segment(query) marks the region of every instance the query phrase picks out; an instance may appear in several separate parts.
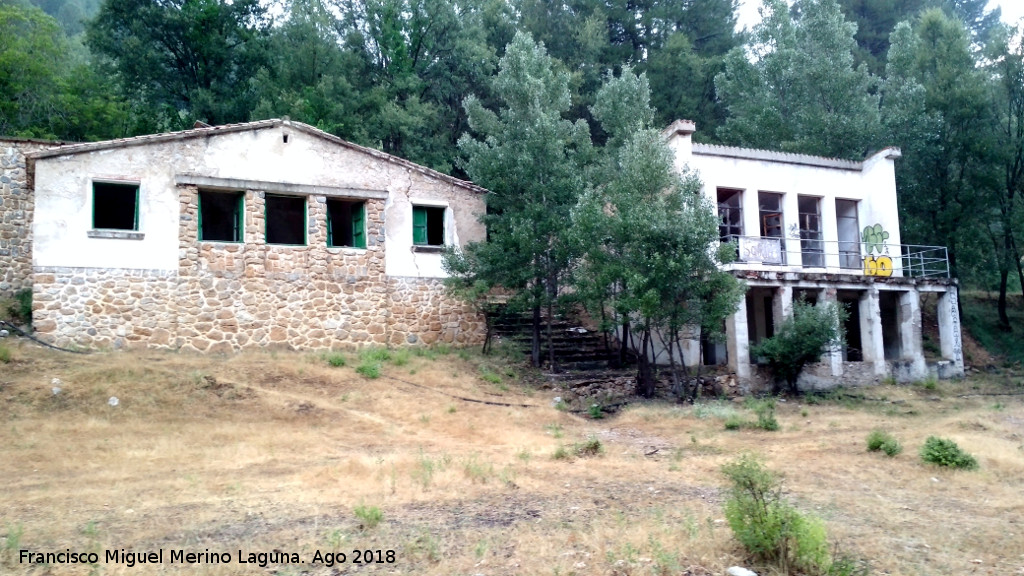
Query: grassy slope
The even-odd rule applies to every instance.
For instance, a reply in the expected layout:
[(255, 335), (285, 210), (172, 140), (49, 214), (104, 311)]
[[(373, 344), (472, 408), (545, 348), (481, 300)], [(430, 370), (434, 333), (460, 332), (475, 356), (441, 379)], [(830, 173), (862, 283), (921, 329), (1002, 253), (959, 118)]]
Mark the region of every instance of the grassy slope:
[(1008, 314), (1013, 332), (1003, 332), (997, 329), (998, 318), (996, 298), (985, 293), (977, 292), (962, 292), (963, 324), (967, 330), (981, 346), (991, 354), (1000, 357), (1006, 365), (1024, 365), (1024, 305), (1020, 294), (1008, 295)]
[[(981, 379), (923, 387), (877, 387), (864, 392), (875, 400), (840, 397), (815, 404), (788, 402), (778, 408), (781, 431), (723, 430), (727, 417), (754, 418), (741, 404), (725, 402), (689, 407), (662, 402), (641, 403), (612, 418), (591, 420), (556, 411), (550, 401), (559, 392), (523, 382), (520, 368), (462, 351), (382, 360), (380, 379), (367, 379), (355, 371), (364, 362), (349, 354), (345, 366), (333, 367), (319, 355), (278, 353), (199, 357), (157, 352), (125, 352), (75, 356), (15, 345), (12, 362), (0, 365), (0, 458), (6, 483), (0, 493), (0, 573), (48, 574), (47, 568), (18, 565), (16, 550), (102, 549), (231, 551), (232, 564), (210, 566), (163, 565), (168, 572), (217, 575), (267, 574), (263, 568), (236, 563), (237, 550), (299, 552), (308, 564), (274, 567), (278, 574), (337, 574), (352, 569), (309, 564), (315, 551), (396, 550), (397, 563), (366, 566), (359, 573), (438, 574), (717, 574), (747, 560), (723, 522), (721, 465), (747, 450), (764, 455), (770, 467), (786, 473), (788, 494), (801, 509), (824, 517), (831, 537), (845, 552), (869, 561), (876, 574), (1014, 574), (1024, 563), (1024, 404), (1019, 396), (957, 396), (1020, 389), (1020, 382)], [(931, 434), (952, 438), (981, 461), (979, 472), (951, 472), (924, 465), (916, 457), (917, 448)], [(894, 460), (864, 450), (867, 433), (878, 426), (891, 431), (907, 448)], [(597, 438), (604, 450), (600, 456), (572, 457), (573, 447)], [(152, 572), (112, 564), (99, 566), (97, 573), (114, 575)], [(89, 574), (91, 567), (56, 567), (53, 574)], [(63, 381), (60, 395), (50, 391), (54, 377)], [(516, 406), (466, 402), (454, 396)], [(384, 518), (370, 527), (374, 507)]]

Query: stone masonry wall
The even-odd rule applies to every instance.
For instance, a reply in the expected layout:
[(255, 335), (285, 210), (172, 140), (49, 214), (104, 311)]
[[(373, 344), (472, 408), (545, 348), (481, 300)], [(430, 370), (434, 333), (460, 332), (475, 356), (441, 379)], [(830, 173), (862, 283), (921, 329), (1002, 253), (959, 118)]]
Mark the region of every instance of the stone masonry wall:
[(384, 271), (384, 199), (366, 199), (367, 249), (327, 248), (326, 197), (307, 197), (307, 246), (267, 245), (264, 239), (264, 192), (245, 191), (244, 243), (198, 242), (198, 189), (194, 186), (180, 186), (179, 270), (166, 272), (71, 268), (37, 269), (35, 276), (35, 324), (37, 331), (56, 343), (89, 346), (126, 346), (161, 347), (204, 352), (227, 352), (256, 347), (277, 347), (293, 349), (321, 349), (373, 345), (432, 344), (438, 342), (469, 344), (483, 340), (483, 321), (470, 307), (446, 297), (441, 279), (387, 277)]
[(27, 178), (25, 154), (49, 147), (46, 143), (33, 141), (0, 139), (0, 299), (12, 297), (18, 292), (32, 286), (32, 226), (33, 210), (32, 193)]

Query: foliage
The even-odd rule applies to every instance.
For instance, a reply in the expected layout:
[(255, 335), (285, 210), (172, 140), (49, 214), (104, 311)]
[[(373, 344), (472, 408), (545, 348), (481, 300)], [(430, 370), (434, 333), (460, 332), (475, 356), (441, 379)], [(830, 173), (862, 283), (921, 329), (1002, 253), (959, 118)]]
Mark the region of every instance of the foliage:
[(774, 563), (787, 573), (794, 570), (809, 573), (822, 573), (827, 571), (831, 563), (823, 523), (818, 519), (801, 513), (783, 499), (780, 478), (764, 467), (760, 460), (749, 454), (723, 466), (723, 472), (732, 484), (725, 503), (725, 517), (738, 541), (758, 560)]
[(333, 352), (326, 355), (325, 359), (330, 366), (335, 367), (342, 367), (346, 365), (346, 358), (342, 353), (338, 352)]
[(929, 435), (920, 451), (921, 459), (925, 462), (934, 464), (939, 466), (970, 470), (978, 469), (978, 462), (974, 457), (960, 448), (954, 441)]
[(751, 347), (752, 356), (765, 358), (776, 380), (776, 389), (781, 382), (785, 382), (790, 393), (798, 395), (797, 379), (807, 364), (817, 362), (826, 351), (840, 345), (843, 340), (843, 326), (847, 313), (836, 301), (815, 305), (797, 299), (793, 304), (792, 313), (783, 321), (776, 334)]
[(761, 429), (768, 431), (777, 431), (780, 427), (775, 415), (776, 402), (774, 398), (765, 398), (751, 402), (751, 407), (757, 418), (756, 426)]
[(0, 363), (8, 364), (12, 359), (12, 355), (10, 349), (6, 345), (0, 344)]
[[(575, 204), (583, 185), (582, 170), (590, 151), (589, 129), (584, 121), (571, 122), (564, 117), (570, 106), (569, 77), (547, 54), (542, 44), (535, 43), (527, 34), (518, 33), (506, 49), (492, 87), (502, 106), (497, 112), (485, 107), (483, 101), (473, 95), (464, 101), (470, 126), (478, 138), (465, 133), (458, 143), (466, 158), (463, 167), (472, 180), (489, 189), (486, 214), (481, 218), (489, 232), (488, 242), (469, 243), (462, 253), (449, 253), (445, 259), (447, 271), (464, 276), (470, 286), (481, 280), (486, 287), (499, 286), (511, 293), (510, 307), (533, 312), (532, 361), (535, 366), (541, 363), (541, 309), (548, 309), (548, 322), (553, 321), (553, 308), (570, 267), (572, 256), (565, 232), (570, 210)], [(549, 355), (553, 361), (553, 349), (548, 338)]]
[(867, 451), (881, 451), (890, 457), (894, 457), (902, 452), (902, 446), (896, 438), (886, 431), (879, 429), (875, 429), (870, 432), (867, 438)]
[(174, 0), (156, 3), (149, 0), (106, 0), (87, 28), (87, 43), (92, 50), (112, 60), (122, 81), (125, 93), (147, 104), (155, 112), (157, 121), (164, 128), (189, 127), (196, 118), (213, 125), (247, 120), (253, 93), (249, 80), (267, 61), (266, 40), (270, 24), (267, 7), (256, 0)]
[(382, 364), (378, 361), (374, 361), (369, 359), (363, 359), (360, 364), (356, 368), (356, 372), (365, 377), (371, 379), (375, 379), (380, 377), (382, 368)]
[(354, 507), (354, 514), (362, 523), (362, 528), (371, 529), (377, 526), (383, 519), (383, 512), (378, 506), (368, 506), (361, 504)]
[(677, 174), (672, 154), (659, 133), (650, 127), (654, 114), (649, 104), (650, 92), (647, 79), (626, 67), (619, 77), (608, 76), (591, 110), (608, 137), (600, 162), (592, 170), (591, 185), (573, 212), (573, 232), (581, 259), (574, 276), (575, 295), (592, 311), (593, 317), (610, 318), (605, 328), (622, 327), (624, 343), (638, 360), (637, 393), (648, 398), (654, 393), (653, 335), (660, 330), (671, 335), (666, 341), (677, 345), (678, 334), (686, 325), (718, 326), (742, 296), (742, 288), (733, 277), (719, 270), (720, 255), (709, 248), (718, 238), (717, 219), (705, 197), (700, 192), (700, 182), (691, 175), (682, 180)]
[(575, 443), (573, 446), (573, 452), (576, 456), (581, 457), (596, 456), (603, 453), (604, 449), (602, 444), (598, 438), (591, 436), (587, 440)]
[(797, 0), (791, 10), (785, 0), (763, 0), (763, 21), (756, 26), (746, 47), (733, 49), (726, 57), (724, 71), (715, 79), (719, 98), (725, 103), (730, 115), (718, 133), (725, 142), (739, 145), (861, 160), (870, 150), (877, 149), (881, 131), (878, 96), (875, 92), (877, 81), (864, 66), (854, 67), (855, 25), (845, 20), (836, 0)]

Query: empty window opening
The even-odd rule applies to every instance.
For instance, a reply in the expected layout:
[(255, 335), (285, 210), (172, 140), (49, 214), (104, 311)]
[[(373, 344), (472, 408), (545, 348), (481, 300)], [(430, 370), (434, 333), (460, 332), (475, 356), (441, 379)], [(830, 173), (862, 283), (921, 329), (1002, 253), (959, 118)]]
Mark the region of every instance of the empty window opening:
[(824, 251), (820, 198), (800, 195), (798, 199), (799, 230), (801, 241), (802, 262), (804, 267), (824, 267)]
[(327, 199), (328, 229), (328, 247), (343, 247), (366, 248), (365, 215), (365, 203), (363, 202)]
[(139, 186), (135, 184), (121, 184), (94, 182), (93, 187), (93, 229), (138, 230), (138, 196)]
[(862, 269), (860, 242), (860, 233), (858, 215), (858, 202), (853, 200), (836, 199), (836, 214), (840, 261), (840, 267), (846, 269)]
[(922, 336), (922, 348), (925, 359), (930, 362), (942, 360), (941, 339), (938, 314), (939, 293), (921, 292), (920, 297), (920, 305)]
[(242, 232), (243, 220), (244, 193), (238, 192), (219, 192), (199, 191), (199, 241), (243, 242), (243, 236)]
[(440, 246), (444, 245), (444, 229), (445, 207), (435, 207), (413, 206), (413, 241), (415, 245)]
[(817, 305), (819, 301), (819, 297), (821, 290), (815, 289), (793, 289), (793, 300), (795, 301), (802, 300), (811, 305)]
[(265, 201), (266, 242), (269, 244), (306, 245), (306, 197), (282, 196), (266, 194)]
[(782, 194), (766, 192), (758, 192), (760, 234), (761, 238), (776, 238), (779, 245), (778, 252), (781, 256), (779, 264), (784, 264), (786, 260), (786, 253), (784, 237), (784, 224), (782, 210), (783, 198)]
[[(748, 331), (748, 344), (754, 345), (774, 335), (775, 324), (774, 303), (774, 290), (766, 288), (753, 288), (748, 291), (746, 296)], [(757, 359), (758, 363), (764, 359)]]
[(717, 192), (718, 198), (719, 232), (721, 241), (725, 242), (732, 241), (736, 241), (738, 236), (742, 236), (742, 211), (741, 202), (742, 190), (720, 188)]
[(897, 360), (902, 357), (900, 327), (900, 294), (896, 292), (884, 291), (879, 293), (879, 304), (884, 354), (884, 360)]
[(707, 366), (723, 365), (727, 363), (727, 347), (725, 342), (711, 338), (707, 331), (702, 331), (700, 340), (702, 363)]
[(847, 317), (844, 323), (845, 343), (844, 341), (842, 361), (855, 362), (863, 362), (863, 340), (861, 330), (861, 322), (860, 309), (861, 293), (855, 292), (841, 292), (836, 296), (839, 303), (847, 311)]

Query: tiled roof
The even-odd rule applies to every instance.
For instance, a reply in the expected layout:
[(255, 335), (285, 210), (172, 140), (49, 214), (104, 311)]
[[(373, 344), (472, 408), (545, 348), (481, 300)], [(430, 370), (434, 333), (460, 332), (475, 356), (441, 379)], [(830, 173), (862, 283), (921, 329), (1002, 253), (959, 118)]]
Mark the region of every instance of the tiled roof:
[(63, 145), (55, 148), (37, 152), (27, 155), (32, 160), (112, 149), (212, 136), (219, 134), (259, 130), (284, 126), (330, 141), (336, 144), (412, 170), (434, 179), (441, 180), (477, 193), (487, 193), (486, 189), (479, 186), (384, 152), (352, 143), (304, 123), (280, 119), (271, 119), (251, 122), (208, 127), (202, 127), (186, 130), (87, 143)]

